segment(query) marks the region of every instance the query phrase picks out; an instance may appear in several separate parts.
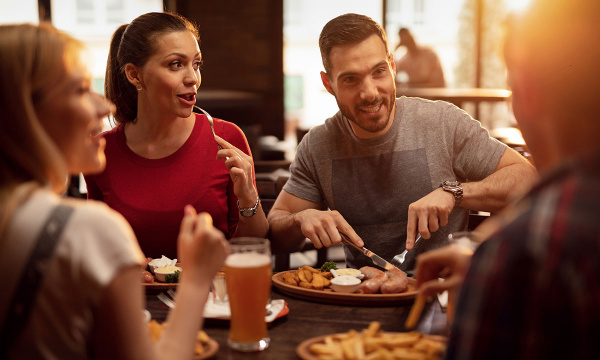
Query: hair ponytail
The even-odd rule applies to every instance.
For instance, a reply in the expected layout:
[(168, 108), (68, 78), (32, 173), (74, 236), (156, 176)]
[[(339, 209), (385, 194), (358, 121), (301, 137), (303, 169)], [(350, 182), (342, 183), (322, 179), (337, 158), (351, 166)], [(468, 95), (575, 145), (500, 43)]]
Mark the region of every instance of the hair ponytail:
[(113, 116), (113, 120), (118, 124), (133, 121), (137, 115), (137, 93), (133, 85), (129, 83), (124, 72), (124, 64), (121, 65), (119, 61), (119, 48), (128, 25), (125, 24), (119, 27), (115, 32), (112, 37), (109, 51), (105, 76), (105, 84), (104, 86), (105, 96), (116, 105), (117, 112)]

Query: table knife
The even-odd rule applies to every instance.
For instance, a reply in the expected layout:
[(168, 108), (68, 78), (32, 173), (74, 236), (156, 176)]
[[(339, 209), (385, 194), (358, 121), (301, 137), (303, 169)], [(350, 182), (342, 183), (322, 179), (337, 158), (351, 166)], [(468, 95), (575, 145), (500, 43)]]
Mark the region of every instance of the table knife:
[(378, 255), (364, 247), (360, 247), (356, 245), (344, 234), (340, 233), (342, 239), (342, 243), (355, 248), (371, 259), (373, 263), (387, 270), (395, 269), (400, 270), (395, 266), (390, 263)]

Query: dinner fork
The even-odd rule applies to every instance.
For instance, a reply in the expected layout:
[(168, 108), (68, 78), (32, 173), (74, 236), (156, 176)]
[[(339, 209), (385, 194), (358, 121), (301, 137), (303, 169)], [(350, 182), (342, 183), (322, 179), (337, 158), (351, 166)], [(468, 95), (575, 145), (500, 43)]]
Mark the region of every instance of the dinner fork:
[[(207, 118), (213, 134), (213, 137), (216, 136), (214, 129), (213, 120), (212, 116), (207, 112), (203, 109), (197, 106), (194, 106), (194, 108), (202, 112)], [(221, 145), (217, 143), (219, 149), (223, 149)]]
[(163, 293), (159, 293), (157, 296), (157, 298), (170, 308), (174, 308), (175, 306), (175, 302), (168, 296)]
[[(392, 260), (392, 264), (393, 264), (398, 267), (404, 263), (406, 255), (409, 250), (407, 249), (405, 249), (402, 253), (395, 256), (394, 257)], [(421, 239), (421, 235), (419, 234), (417, 234), (414, 245)]]
[(176, 292), (172, 289), (169, 289), (168, 288), (167, 293), (171, 298), (175, 300), (176, 296)]

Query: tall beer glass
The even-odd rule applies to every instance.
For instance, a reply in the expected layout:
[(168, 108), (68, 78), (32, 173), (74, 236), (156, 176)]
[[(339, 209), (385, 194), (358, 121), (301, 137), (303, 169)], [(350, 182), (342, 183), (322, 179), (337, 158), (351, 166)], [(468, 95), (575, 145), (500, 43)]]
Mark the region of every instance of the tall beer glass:
[(225, 275), (231, 313), (228, 344), (233, 349), (241, 351), (260, 351), (266, 349), (269, 345), (270, 340), (267, 333), (267, 327), (265, 319), (267, 305), (270, 297), (271, 277), (272, 272), (271, 261), (270, 243), (266, 238), (235, 238), (230, 241), (231, 252), (225, 262)]

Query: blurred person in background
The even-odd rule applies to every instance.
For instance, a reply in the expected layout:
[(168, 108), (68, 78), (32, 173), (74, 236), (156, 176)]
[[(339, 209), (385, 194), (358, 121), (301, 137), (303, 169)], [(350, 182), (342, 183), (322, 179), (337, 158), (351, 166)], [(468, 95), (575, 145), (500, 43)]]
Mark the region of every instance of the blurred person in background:
[[(311, 129), (298, 146), (295, 158), (290, 168), (291, 176), (280, 193), (269, 215), (273, 248), (296, 251), (307, 237), (317, 248), (328, 247), (341, 242), (340, 232), (346, 234), (357, 246), (364, 246), (388, 260), (410, 248), (402, 269), (413, 270), (414, 255), (445, 245), (449, 233), (467, 229), (469, 209), (496, 212), (504, 207), (521, 186), (527, 186), (536, 179), (536, 171), (530, 163), (515, 151), (491, 137), (481, 124), (453, 104), (410, 97), (396, 98), (395, 67), (384, 29), (369, 17), (357, 14), (344, 14), (328, 22), (321, 32), (319, 43), (325, 71), (321, 72), (321, 79), (327, 91), (334, 96), (340, 111), (320, 125)], [(357, 250), (345, 247), (346, 263), (348, 267), (358, 268), (372, 264), (369, 258)], [(424, 238), (414, 245), (417, 232)]]
[[(397, 81), (398, 88), (405, 87), (413, 88), (416, 87), (446, 87), (442, 66), (439, 58), (436, 52), (431, 48), (417, 44), (412, 33), (406, 28), (400, 28), (398, 33), (400, 40), (396, 48), (405, 47), (407, 52), (396, 61)], [(402, 79), (404, 73), (407, 79)]]
[[(594, 45), (600, 37), (600, 2), (583, 0), (533, 0), (525, 12), (509, 18), (504, 54), (508, 70), (508, 81), (513, 93), (512, 103), (515, 116), (542, 176), (541, 181), (522, 199), (491, 224), (484, 222), (479, 230), (487, 237), (472, 257), (452, 246), (423, 254), (417, 261), (417, 278), (422, 292), (428, 296), (447, 289), (455, 291), (461, 290), (452, 327), (447, 359), (599, 359), (600, 350), (596, 343), (600, 337), (600, 131), (598, 95), (600, 91), (600, 48)], [(440, 283), (438, 279), (440, 273), (447, 273), (447, 280)]]
[(220, 268), (228, 252), (227, 242), (221, 232), (212, 227), (209, 214), (197, 214), (191, 206), (186, 207), (178, 236), (179, 247), (184, 276), (179, 286), (175, 309), (171, 310), (167, 320), (169, 324), (156, 344), (152, 343), (143, 314), (144, 304), (140, 273), (146, 262), (131, 228), (122, 216), (102, 203), (61, 197), (60, 193), (66, 189), (69, 174), (101, 172), (105, 166), (104, 139), (92, 136), (101, 132), (103, 120), (115, 106), (91, 90), (91, 77), (81, 43), (47, 24), (0, 25), (0, 104), (3, 114), (0, 119), (0, 278), (3, 288), (0, 297), (0, 359), (192, 359), (198, 329), (202, 327), (202, 314), (213, 277)]
[(267, 236), (268, 224), (255, 187), (253, 162), (248, 143), (242, 131), (235, 124), (214, 118), (214, 136), (207, 116), (193, 113), (197, 90), (201, 82), (200, 68), (202, 63), (197, 26), (175, 13), (147, 13), (118, 28), (113, 35), (107, 66), (105, 89), (107, 98), (116, 103), (117, 111), (114, 116), (117, 126), (101, 135), (106, 139), (107, 167), (102, 174), (85, 177), (89, 198), (103, 201), (123, 215), (131, 223), (145, 256), (158, 258), (164, 255), (171, 258), (176, 256), (176, 240), (184, 206), (189, 203), (199, 212), (207, 212), (212, 216), (215, 226), (229, 238), (236, 236)]

